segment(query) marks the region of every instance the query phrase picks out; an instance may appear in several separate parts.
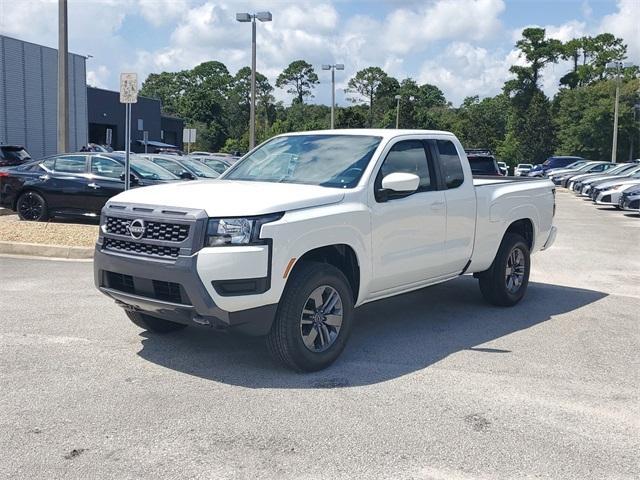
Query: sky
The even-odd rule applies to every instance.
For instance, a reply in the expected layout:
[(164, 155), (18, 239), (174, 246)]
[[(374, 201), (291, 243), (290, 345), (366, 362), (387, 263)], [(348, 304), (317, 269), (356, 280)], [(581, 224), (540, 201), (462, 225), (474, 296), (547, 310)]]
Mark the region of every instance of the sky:
[[(273, 22), (258, 24), (257, 69), (275, 83), (276, 76), (292, 61), (303, 58), (315, 67), (320, 80), (312, 102), (329, 104), (330, 100), (330, 73), (319, 69), (322, 63), (345, 63), (345, 71), (336, 72), (336, 98), (339, 105), (348, 104), (343, 91), (350, 77), (357, 71), (368, 66), (378, 66), (399, 79), (410, 77), (418, 82), (436, 84), (455, 106), (469, 95), (491, 96), (500, 92), (511, 65), (522, 62), (514, 45), (524, 27), (537, 26), (546, 27), (548, 36), (565, 41), (574, 37), (609, 32), (623, 39), (628, 46), (628, 61), (640, 65), (640, 0), (355, 0), (314, 1), (250, 0), (69, 0), (69, 51), (87, 56), (87, 80), (90, 85), (117, 91), (120, 72), (137, 72), (141, 81), (150, 73), (186, 69), (208, 60), (222, 61), (232, 74), (250, 63), (251, 25), (234, 21), (236, 12), (272, 11)], [(57, 0), (0, 0), (0, 34), (53, 47), (57, 47)], [(549, 96), (557, 91), (558, 80), (570, 68), (566, 61), (543, 71), (543, 88)], [(274, 92), (277, 99), (289, 104), (292, 97), (280, 88)]]

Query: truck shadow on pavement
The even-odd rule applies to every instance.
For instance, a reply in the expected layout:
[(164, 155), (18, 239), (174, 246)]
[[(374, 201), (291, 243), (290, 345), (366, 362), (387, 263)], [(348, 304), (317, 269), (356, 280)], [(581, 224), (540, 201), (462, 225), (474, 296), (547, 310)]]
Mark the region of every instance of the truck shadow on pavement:
[(202, 328), (191, 328), (165, 336), (142, 331), (142, 350), (138, 353), (142, 358), (167, 368), (213, 381), (252, 388), (337, 388), (373, 384), (393, 379), (425, 368), (452, 354), (464, 350), (473, 350), (479, 354), (509, 356), (510, 350), (484, 344), (515, 332), (533, 327), (558, 315), (584, 307), (605, 297), (604, 292), (531, 282), (525, 300), (513, 308), (495, 307), (485, 303), (473, 278), (466, 276), (452, 281), (400, 296), (367, 304), (356, 311), (356, 322), (346, 349), (336, 363), (324, 371), (308, 374), (299, 374), (287, 370), (271, 360), (263, 339), (230, 334), (222, 334)]

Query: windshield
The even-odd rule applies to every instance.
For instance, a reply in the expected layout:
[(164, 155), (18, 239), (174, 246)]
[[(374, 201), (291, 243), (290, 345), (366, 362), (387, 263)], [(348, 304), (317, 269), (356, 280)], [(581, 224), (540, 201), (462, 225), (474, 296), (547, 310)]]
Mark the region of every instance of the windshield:
[(530, 169), (534, 167), (530, 164), (519, 164), (517, 168), (524, 169)]
[(606, 173), (607, 174), (615, 174), (623, 172), (630, 169), (631, 167), (630, 165), (624, 164), (623, 165), (619, 165), (615, 167), (609, 169)]
[(222, 178), (226, 179), (306, 184), (343, 188), (351, 188), (356, 185), (379, 144), (382, 137), (354, 135), (335, 135), (311, 134), (276, 137), (260, 147), (230, 169)]
[(136, 172), (141, 178), (155, 180), (175, 180), (177, 177), (167, 170), (155, 164), (151, 161), (143, 158), (131, 158), (131, 165)]
[(187, 166), (190, 170), (194, 172), (196, 176), (206, 178), (218, 178), (220, 174), (202, 163), (198, 161), (182, 157), (179, 161)]

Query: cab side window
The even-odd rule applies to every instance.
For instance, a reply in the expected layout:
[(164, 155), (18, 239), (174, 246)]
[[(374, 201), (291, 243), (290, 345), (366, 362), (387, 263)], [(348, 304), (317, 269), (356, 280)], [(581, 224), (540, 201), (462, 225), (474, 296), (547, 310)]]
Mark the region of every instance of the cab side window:
[(406, 140), (395, 143), (388, 153), (382, 165), (375, 183), (381, 183), (383, 178), (389, 174), (398, 172), (416, 174), (420, 179), (418, 191), (430, 190), (432, 186), (432, 177), (430, 173), (426, 152), (423, 143), (419, 140)]
[(440, 163), (446, 186), (449, 189), (456, 188), (463, 184), (464, 180), (464, 174), (461, 161), (454, 144), (448, 140), (437, 140), (437, 148), (439, 153)]

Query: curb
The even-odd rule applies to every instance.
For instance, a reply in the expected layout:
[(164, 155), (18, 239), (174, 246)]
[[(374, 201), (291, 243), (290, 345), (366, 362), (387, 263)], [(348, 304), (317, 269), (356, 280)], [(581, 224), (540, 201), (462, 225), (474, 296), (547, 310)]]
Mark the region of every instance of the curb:
[(0, 216), (13, 215), (15, 214), (15, 212), (9, 209), (4, 208), (0, 207)]
[(67, 246), (27, 243), (0, 241), (0, 254), (9, 254), (59, 258), (74, 259), (84, 259), (93, 258), (94, 252), (94, 247), (87, 247)]

